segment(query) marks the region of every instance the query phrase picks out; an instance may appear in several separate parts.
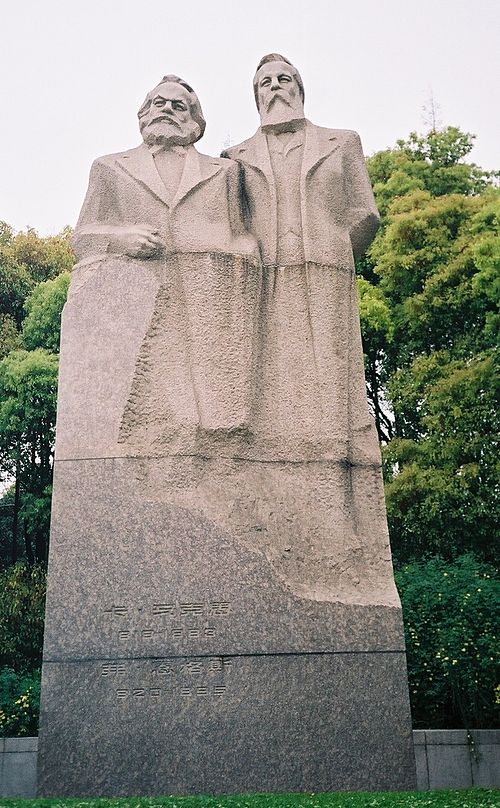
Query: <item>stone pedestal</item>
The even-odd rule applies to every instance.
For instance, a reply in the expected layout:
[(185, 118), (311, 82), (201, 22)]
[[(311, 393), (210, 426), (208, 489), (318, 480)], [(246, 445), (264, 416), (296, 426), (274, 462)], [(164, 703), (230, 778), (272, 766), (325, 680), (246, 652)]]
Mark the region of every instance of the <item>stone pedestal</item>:
[[(39, 759), (39, 794), (43, 796), (108, 796), (289, 791), (404, 789), (416, 786), (400, 603), (394, 586), (383, 506), (379, 461), (371, 449), (345, 463), (339, 456), (263, 459), (251, 444), (247, 428), (198, 431), (194, 445), (187, 431), (171, 451), (143, 452), (127, 439), (127, 412), (140, 410), (137, 369), (161, 290), (161, 274), (149, 265), (109, 262), (76, 270), (63, 320), (58, 423), (43, 672)], [(255, 283), (234, 285), (256, 295)], [(146, 387), (163, 380), (149, 375)], [(254, 271), (245, 265), (234, 272)]]
[(140, 498), (134, 492), (142, 460), (63, 461), (57, 465), (43, 681), (44, 697), (40, 735), (39, 792), (47, 796), (119, 796), (147, 794), (409, 788), (414, 785), (414, 768), (400, 611), (396, 606), (352, 605), (297, 597), (282, 584), (263, 557), (195, 511)]

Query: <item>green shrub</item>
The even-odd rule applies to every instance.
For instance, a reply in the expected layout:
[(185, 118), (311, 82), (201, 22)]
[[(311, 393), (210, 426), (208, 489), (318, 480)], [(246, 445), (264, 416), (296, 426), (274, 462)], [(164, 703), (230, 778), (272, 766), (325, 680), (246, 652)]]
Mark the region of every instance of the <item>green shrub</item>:
[(402, 601), (405, 629), (410, 694), (414, 727), (443, 728), (471, 728), (494, 727), (498, 718), (500, 695), (497, 673), (498, 645), (497, 635), (500, 606), (500, 593), (493, 566), (479, 561), (471, 554), (466, 554), (450, 563), (437, 558), (405, 564), (396, 572), (396, 581)]
[(35, 736), (38, 731), (38, 723), (40, 696), (40, 670), (35, 670), (31, 674), (21, 675), (17, 674), (14, 670), (5, 666), (0, 672), (0, 737), (6, 737)]
[(45, 571), (41, 565), (30, 566), (23, 561), (16, 564), (0, 572), (0, 668), (8, 667), (20, 674), (28, 673), (40, 667), (42, 655), (46, 576)]

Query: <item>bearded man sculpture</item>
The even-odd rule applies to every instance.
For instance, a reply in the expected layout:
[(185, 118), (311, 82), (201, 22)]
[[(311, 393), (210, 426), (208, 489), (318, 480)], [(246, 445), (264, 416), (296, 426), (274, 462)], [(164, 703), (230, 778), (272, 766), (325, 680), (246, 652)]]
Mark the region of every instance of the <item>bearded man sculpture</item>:
[(377, 215), (358, 137), (352, 132), (318, 128), (303, 118), (304, 87), (296, 68), (274, 53), (260, 62), (254, 84), (262, 125), (255, 136), (218, 159), (199, 154), (194, 146), (205, 126), (197, 96), (185, 81), (168, 75), (148, 95), (138, 114), (144, 143), (137, 148), (96, 160), (74, 240), (77, 259), (63, 316), (38, 768), (40, 796), (125, 796), (169, 794), (411, 789), (415, 783), (401, 610), (393, 578), (382, 488), (380, 454), (365, 392), (353, 261), (376, 231)]
[(260, 61), (254, 80), (254, 92), (262, 125), (252, 138), (224, 153), (242, 165), (248, 214), (248, 227), (259, 243), (264, 269), (262, 359), (261, 398), (257, 421), (274, 445), (298, 458), (313, 456), (345, 461), (365, 456), (367, 443), (378, 458), (376, 434), (367, 409), (354, 272), (354, 256), (361, 255), (374, 236), (378, 225), (378, 216), (357, 133), (349, 131), (327, 129), (311, 124), (304, 116), (304, 87), (298, 70), (279, 54), (269, 54)]
[[(140, 274), (149, 276), (138, 291), (140, 299), (150, 284), (155, 284), (155, 303), (147, 332), (139, 350), (127, 340), (128, 356), (136, 362), (126, 401), (121, 400), (122, 417), (101, 427), (116, 437), (120, 452), (139, 454), (189, 449), (216, 431), (244, 430), (248, 426), (251, 391), (252, 340), (259, 274), (250, 270), (256, 265), (258, 251), (254, 238), (244, 230), (241, 210), (239, 168), (235, 162), (200, 154), (193, 145), (204, 134), (205, 124), (199, 100), (189, 84), (173, 75), (167, 75), (147, 96), (138, 113), (143, 144), (134, 149), (97, 159), (92, 167), (89, 188), (74, 235), (74, 246), (79, 262), (74, 272), (70, 300), (89, 276), (105, 268), (108, 278), (118, 271), (122, 285), (131, 273), (136, 284)], [(105, 379), (100, 376), (98, 396), (116, 397), (115, 379), (108, 378), (113, 387), (104, 393)], [(243, 298), (238, 298), (238, 289), (244, 284)], [(67, 411), (70, 419), (79, 414)]]
[[(269, 54), (260, 61), (254, 79), (254, 94), (262, 122), (255, 136), (222, 154), (239, 162), (243, 172), (247, 228), (258, 241), (263, 265), (262, 290), (259, 315), (259, 337), (252, 425), (260, 458), (294, 462), (297, 475), (302, 469), (300, 496), (309, 506), (298, 509), (298, 490), (288, 505), (291, 512), (298, 510), (322, 515), (318, 520), (307, 517), (300, 529), (302, 547), (296, 584), (307, 575), (307, 585), (317, 593), (366, 599), (371, 589), (379, 591), (384, 579), (396, 598), (392, 576), (380, 467), (380, 453), (375, 426), (367, 402), (353, 257), (363, 254), (378, 228), (378, 215), (358, 135), (351, 131), (320, 128), (306, 119), (304, 113), (304, 86), (298, 70), (280, 54)], [(287, 578), (295, 577), (293, 556), (286, 561)], [(285, 536), (285, 522), (278, 533)]]

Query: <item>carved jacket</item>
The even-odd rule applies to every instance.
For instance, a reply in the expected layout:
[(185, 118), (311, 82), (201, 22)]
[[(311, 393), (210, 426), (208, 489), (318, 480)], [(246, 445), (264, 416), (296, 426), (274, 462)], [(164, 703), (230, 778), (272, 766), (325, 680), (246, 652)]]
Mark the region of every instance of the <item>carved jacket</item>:
[(171, 200), (156, 168), (151, 152), (144, 143), (138, 147), (127, 151), (98, 158), (92, 165), (88, 190), (76, 228), (73, 243), (79, 261), (92, 260), (113, 252), (113, 237), (126, 227), (137, 225), (149, 226), (160, 233), (167, 245), (167, 251), (186, 252), (222, 253), (258, 257), (258, 250), (254, 239), (244, 228), (241, 206), (241, 179), (239, 166), (235, 162), (222, 158), (214, 158), (201, 154), (192, 146), (187, 151), (184, 168), (177, 192)]
[[(321, 264), (346, 266), (352, 264), (353, 256), (360, 255), (372, 240), (378, 226), (379, 218), (366, 168), (359, 135), (353, 131), (322, 128), (306, 120), (304, 148), (300, 180), (300, 199), (296, 200), (300, 207), (305, 260)], [(244, 189), (247, 206), (247, 227), (258, 239), (264, 265), (277, 265), (277, 194), (266, 137), (260, 128), (256, 134), (246, 141), (225, 151), (223, 155), (239, 162), (244, 171)]]

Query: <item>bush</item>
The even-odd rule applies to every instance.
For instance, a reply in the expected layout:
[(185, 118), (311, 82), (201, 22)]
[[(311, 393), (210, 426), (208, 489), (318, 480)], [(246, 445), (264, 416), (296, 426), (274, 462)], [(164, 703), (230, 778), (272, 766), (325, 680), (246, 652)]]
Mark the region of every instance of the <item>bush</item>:
[(21, 561), (0, 572), (0, 668), (7, 667), (19, 674), (27, 674), (40, 667), (42, 656), (46, 577), (45, 571), (41, 565), (29, 566), (25, 561)]
[(34, 671), (30, 674), (22, 675), (17, 674), (12, 668), (4, 667), (0, 672), (0, 737), (25, 736), (33, 736), (37, 734), (40, 697), (40, 670)]
[(496, 666), (498, 620), (500, 609), (499, 587), (494, 567), (478, 560), (471, 554), (466, 554), (449, 563), (437, 558), (409, 563), (397, 570), (395, 575), (402, 602), (405, 627), (410, 695), (414, 727), (451, 728), (471, 728), (494, 727), (498, 721), (500, 698)]

